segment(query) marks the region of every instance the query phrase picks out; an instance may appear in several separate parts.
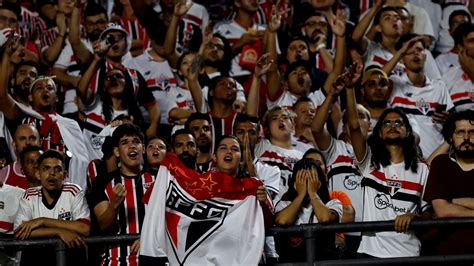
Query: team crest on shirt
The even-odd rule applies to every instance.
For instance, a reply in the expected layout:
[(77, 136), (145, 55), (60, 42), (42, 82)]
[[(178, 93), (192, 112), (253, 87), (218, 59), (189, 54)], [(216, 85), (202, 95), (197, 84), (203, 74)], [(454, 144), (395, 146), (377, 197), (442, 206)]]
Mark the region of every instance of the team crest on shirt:
[(397, 178), (398, 177), (394, 175), (394, 176), (390, 177), (393, 179), (387, 179), (386, 183), (390, 194), (393, 195), (398, 192), (398, 190), (402, 188), (402, 182), (396, 180)]
[(58, 220), (63, 220), (68, 221), (72, 220), (72, 215), (70, 211), (67, 211), (63, 208), (61, 208), (58, 215)]
[(222, 225), (228, 213), (228, 209), (234, 205), (213, 200), (208, 200), (196, 201), (186, 195), (184, 191), (175, 184), (171, 182), (167, 192), (166, 214), (167, 235), (177, 259), (182, 257), (184, 261), (179, 261), (179, 265), (184, 265), (186, 258), (204, 241), (219, 229)]
[(421, 100), (416, 102), (416, 106), (420, 112), (421, 111), (425, 116), (427, 114), (430, 109), (430, 103), (425, 101), (423, 100), (425, 99), (421, 99)]

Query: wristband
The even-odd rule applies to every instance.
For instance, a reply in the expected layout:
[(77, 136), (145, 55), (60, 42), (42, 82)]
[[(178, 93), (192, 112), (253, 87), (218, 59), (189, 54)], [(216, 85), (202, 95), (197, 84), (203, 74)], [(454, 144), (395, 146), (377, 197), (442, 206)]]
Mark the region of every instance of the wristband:
[(320, 49), (325, 48), (326, 48), (326, 44), (324, 43), (320, 43), (316, 48), (316, 52), (319, 52)]

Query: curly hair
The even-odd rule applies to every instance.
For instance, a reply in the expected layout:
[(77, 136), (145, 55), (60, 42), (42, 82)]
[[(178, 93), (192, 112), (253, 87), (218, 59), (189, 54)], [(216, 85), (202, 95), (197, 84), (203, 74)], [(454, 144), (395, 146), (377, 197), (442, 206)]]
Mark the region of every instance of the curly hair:
[(381, 132), (383, 122), (388, 114), (392, 113), (396, 113), (400, 116), (404, 123), (407, 131), (407, 137), (402, 140), (402, 145), (405, 164), (405, 170), (411, 169), (412, 172), (416, 173), (418, 168), (418, 160), (419, 156), (412, 127), (406, 114), (402, 110), (398, 109), (391, 108), (387, 108), (382, 114), (379, 119), (373, 130), (373, 134), (370, 135), (368, 139), (368, 144), (372, 152), (371, 162), (373, 166), (377, 169), (379, 169), (381, 165), (385, 167), (391, 164), (391, 156), (385, 145), (385, 140), (380, 137), (379, 132)]

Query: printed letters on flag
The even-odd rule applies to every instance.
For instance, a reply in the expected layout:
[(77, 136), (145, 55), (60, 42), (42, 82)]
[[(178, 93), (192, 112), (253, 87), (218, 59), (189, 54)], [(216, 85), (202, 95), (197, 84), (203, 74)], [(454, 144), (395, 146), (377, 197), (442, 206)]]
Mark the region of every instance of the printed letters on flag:
[(252, 178), (237, 179), (221, 172), (208, 172), (204, 174), (200, 174), (185, 167), (175, 154), (169, 152), (162, 162), (147, 207), (141, 235), (140, 255), (151, 257), (167, 257), (171, 265), (257, 265), (262, 254), (264, 242), (264, 222), (261, 208), (255, 196), (257, 188), (262, 182)]

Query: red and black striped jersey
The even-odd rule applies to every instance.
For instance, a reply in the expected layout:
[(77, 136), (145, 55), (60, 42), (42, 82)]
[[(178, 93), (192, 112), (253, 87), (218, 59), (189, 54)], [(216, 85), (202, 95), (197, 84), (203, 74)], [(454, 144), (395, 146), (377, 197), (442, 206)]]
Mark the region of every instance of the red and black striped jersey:
[[(141, 200), (146, 191), (154, 181), (154, 177), (147, 172), (143, 172), (138, 176), (126, 176), (121, 174), (119, 169), (102, 177), (98, 175), (96, 183), (93, 186), (93, 191), (89, 202), (92, 208), (101, 202), (112, 200), (112, 190), (115, 185), (120, 183), (124, 185), (127, 192), (126, 197), (119, 209), (117, 218), (118, 224), (118, 234), (140, 234), (145, 213), (145, 206)], [(113, 246), (106, 250), (102, 257), (102, 265), (138, 265), (138, 258), (137, 254), (130, 254), (130, 246), (126, 245)]]

